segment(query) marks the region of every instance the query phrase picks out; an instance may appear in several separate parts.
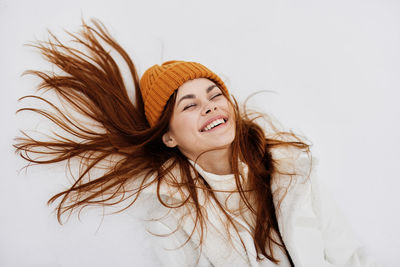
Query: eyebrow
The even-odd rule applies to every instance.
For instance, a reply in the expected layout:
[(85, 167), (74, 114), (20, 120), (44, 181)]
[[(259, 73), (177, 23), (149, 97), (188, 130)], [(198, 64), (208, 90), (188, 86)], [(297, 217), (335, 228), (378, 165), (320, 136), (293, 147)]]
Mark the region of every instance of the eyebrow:
[[(179, 105), (179, 103), (185, 99), (194, 99), (195, 97), (195, 95), (193, 94), (189, 94), (187, 95), (186, 95), (180, 98), (178, 102), (177, 101), (177, 105)], [(215, 88), (218, 87), (214, 84), (210, 85), (206, 90), (206, 92), (207, 94)]]

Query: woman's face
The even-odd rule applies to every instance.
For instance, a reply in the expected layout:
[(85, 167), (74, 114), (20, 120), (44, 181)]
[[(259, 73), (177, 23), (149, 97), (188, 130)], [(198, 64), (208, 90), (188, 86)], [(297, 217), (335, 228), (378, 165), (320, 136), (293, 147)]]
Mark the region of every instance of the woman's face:
[(229, 148), (235, 137), (235, 121), (233, 107), (214, 82), (205, 78), (197, 78), (199, 79), (190, 80), (181, 85), (178, 89), (174, 109), (169, 125), (169, 131), (163, 135), (163, 141), (166, 146), (171, 147), (178, 147), (183, 154), (190, 159), (195, 160), (203, 152), (218, 148)]

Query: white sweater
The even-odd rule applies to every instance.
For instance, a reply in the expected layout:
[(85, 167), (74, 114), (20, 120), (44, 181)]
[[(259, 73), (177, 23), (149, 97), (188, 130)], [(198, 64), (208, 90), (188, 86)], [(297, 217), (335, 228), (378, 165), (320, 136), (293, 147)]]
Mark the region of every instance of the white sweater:
[[(309, 160), (302, 157), (289, 161), (284, 154), (275, 153), (274, 158), (278, 160), (280, 170), (295, 171), (300, 174), (292, 179), (286, 175), (281, 175), (273, 177), (272, 189), (274, 193), (274, 204), (278, 203), (285, 191), (280, 188), (288, 189), (277, 213), (277, 217), (280, 233), (295, 266), (300, 267), (344, 266), (349, 267), (367, 266), (372, 267), (377, 265), (365, 255), (361, 246), (354, 236), (342, 215), (338, 210), (328, 194), (312, 174), (308, 180), (307, 168), (310, 164)], [(157, 201), (154, 196), (148, 196), (145, 202), (148, 208), (150, 218), (155, 219), (147, 222), (148, 229), (151, 233), (164, 236), (152, 236), (155, 251), (163, 266), (201, 266), (232, 267), (250, 266), (255, 267), (262, 266), (290, 266), (288, 259), (278, 246), (274, 248), (274, 254), (280, 261), (279, 265), (274, 264), (265, 257), (260, 261), (256, 260), (256, 252), (253, 240), (248, 230), (252, 221), (245, 215), (234, 218), (242, 228), (238, 234), (231, 229), (229, 237), (225, 231), (224, 218), (216, 208), (213, 200), (206, 202), (200, 197), (200, 202), (203, 203), (208, 215), (207, 229), (202, 246), (198, 246), (200, 238), (197, 231), (187, 243), (183, 245), (193, 230), (193, 220), (185, 220), (181, 227), (177, 228), (183, 209), (168, 210)], [(196, 169), (214, 190), (230, 190), (236, 187), (233, 175), (218, 175), (206, 172), (196, 165)], [(164, 200), (169, 201), (180, 198), (166, 188), (161, 191)], [(239, 195), (234, 193), (228, 200), (227, 204), (229, 208), (234, 208), (240, 200)], [(216, 196), (220, 203), (224, 203), (229, 193), (217, 192)]]

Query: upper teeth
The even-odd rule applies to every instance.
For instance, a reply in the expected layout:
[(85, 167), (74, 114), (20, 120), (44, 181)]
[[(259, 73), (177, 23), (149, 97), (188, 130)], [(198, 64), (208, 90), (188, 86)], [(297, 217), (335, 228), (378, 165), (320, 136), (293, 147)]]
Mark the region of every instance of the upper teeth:
[(215, 127), (216, 126), (221, 124), (225, 122), (223, 118), (215, 120), (209, 124), (205, 127), (204, 126), (203, 131), (207, 131)]

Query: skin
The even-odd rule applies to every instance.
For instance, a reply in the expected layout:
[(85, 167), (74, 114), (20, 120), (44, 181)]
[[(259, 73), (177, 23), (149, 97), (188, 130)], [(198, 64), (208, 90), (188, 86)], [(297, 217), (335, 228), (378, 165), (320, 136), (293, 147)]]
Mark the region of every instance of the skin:
[[(232, 173), (230, 162), (231, 150), (231, 145), (235, 137), (235, 124), (233, 107), (214, 82), (205, 78), (198, 78), (186, 82), (178, 88), (176, 100), (168, 131), (163, 136), (163, 141), (166, 146), (171, 147), (178, 147), (185, 156), (193, 161), (197, 161), (201, 168), (206, 171), (217, 174), (227, 174)], [(204, 126), (218, 118), (226, 120), (226, 122), (210, 130), (205, 130)]]

